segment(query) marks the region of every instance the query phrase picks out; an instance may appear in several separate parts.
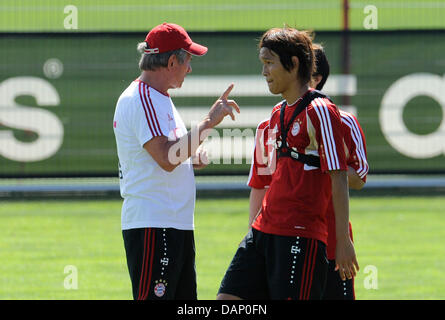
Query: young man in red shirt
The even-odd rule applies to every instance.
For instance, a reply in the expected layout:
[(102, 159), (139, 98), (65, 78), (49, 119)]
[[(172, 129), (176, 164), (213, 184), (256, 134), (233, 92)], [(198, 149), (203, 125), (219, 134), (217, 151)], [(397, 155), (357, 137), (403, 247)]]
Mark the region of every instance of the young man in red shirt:
[(262, 36), (259, 44), (260, 52), (259, 57), (263, 65), (263, 73), (272, 94), (281, 94), (284, 100), (274, 107), (269, 123), (268, 143), (275, 146), (272, 180), (265, 194), (261, 209), (252, 224), (252, 228), (240, 245), (222, 281), (217, 299), (321, 299), (324, 292), (328, 266), (326, 251), (328, 230), (326, 212), (332, 198), (336, 222), (336, 267), (342, 280), (354, 278), (358, 267), (353, 244), (349, 236), (349, 204), (346, 157), (343, 140), (343, 131), (338, 108), (325, 96), (309, 87), (315, 68), (315, 59), (312, 41), (308, 33), (285, 27), (281, 29), (275, 28), (268, 31)]
[[(254, 155), (248, 180), (248, 184), (251, 188), (250, 199), (250, 205), (249, 226), (261, 208), (264, 195), (270, 184), (271, 178), (271, 171), (268, 162), (270, 147), (267, 143), (268, 137), (269, 119), (265, 119), (258, 125), (255, 138), (255, 144)], [(362, 128), (353, 114), (340, 110), (340, 113), (344, 130), (344, 141), (347, 148), (348, 180), (350, 189), (361, 189), (366, 182), (366, 178), (369, 168), (367, 161), (366, 148), (366, 143)], [(343, 281), (335, 269), (335, 251), (336, 247), (335, 226), (335, 218), (332, 201), (327, 211), (328, 229), (327, 256), (329, 263), (326, 286), (323, 299), (330, 300), (351, 300), (355, 299), (354, 287), (354, 278)], [(316, 71), (313, 75), (311, 86), (318, 90), (322, 90), (330, 73), (330, 67), (322, 46), (314, 44), (316, 60)], [(352, 230), (350, 222), (349, 229), (351, 239), (352, 241)]]

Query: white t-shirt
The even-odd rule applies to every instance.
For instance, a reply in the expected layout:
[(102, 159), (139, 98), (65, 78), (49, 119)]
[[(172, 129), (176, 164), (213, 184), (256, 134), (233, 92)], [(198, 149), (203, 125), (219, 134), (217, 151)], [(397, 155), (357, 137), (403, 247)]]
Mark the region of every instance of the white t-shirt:
[(124, 200), (122, 208), (122, 230), (138, 228), (154, 227), (159, 228), (174, 228), (184, 230), (194, 230), (194, 212), (196, 192), (193, 166), (190, 158), (170, 172), (164, 171), (143, 147), (146, 142), (157, 136), (164, 136), (175, 139), (187, 134), (187, 130), (170, 97), (161, 93), (139, 80), (134, 80), (119, 98), (116, 107), (113, 124), (119, 161), (120, 192)]

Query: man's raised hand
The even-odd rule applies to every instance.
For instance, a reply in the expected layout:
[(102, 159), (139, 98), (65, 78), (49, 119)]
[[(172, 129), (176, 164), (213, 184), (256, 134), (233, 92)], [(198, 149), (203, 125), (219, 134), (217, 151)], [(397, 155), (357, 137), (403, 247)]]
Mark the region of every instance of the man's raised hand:
[(229, 95), (235, 84), (232, 83), (212, 106), (206, 118), (209, 120), (209, 126), (212, 128), (219, 124), (223, 120), (225, 116), (229, 115), (235, 121), (235, 115), (234, 117), (233, 108), (240, 114), (240, 108), (234, 100), (228, 100)]

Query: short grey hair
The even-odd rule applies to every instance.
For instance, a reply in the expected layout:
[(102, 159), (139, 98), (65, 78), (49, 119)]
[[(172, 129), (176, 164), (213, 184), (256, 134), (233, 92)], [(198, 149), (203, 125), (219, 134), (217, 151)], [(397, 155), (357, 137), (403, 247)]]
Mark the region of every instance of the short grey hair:
[(170, 56), (174, 54), (177, 58), (179, 63), (182, 64), (186, 61), (187, 53), (184, 49), (179, 49), (163, 53), (151, 54), (146, 54), (143, 49), (148, 49), (148, 46), (146, 42), (142, 42), (137, 44), (137, 49), (141, 54), (139, 62), (139, 68), (145, 71), (149, 70), (153, 71), (159, 68), (163, 67), (167, 67)]

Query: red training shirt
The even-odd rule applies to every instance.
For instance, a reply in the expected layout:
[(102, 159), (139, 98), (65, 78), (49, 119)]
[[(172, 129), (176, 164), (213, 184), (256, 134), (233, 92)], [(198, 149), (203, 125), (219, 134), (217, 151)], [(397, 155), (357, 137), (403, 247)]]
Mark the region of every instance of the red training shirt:
[[(287, 140), (290, 147), (296, 147), (299, 153), (316, 155), (320, 157), (321, 168), (312, 167), (287, 157), (283, 157), (276, 161), (269, 187), (264, 198), (261, 212), (252, 225), (252, 227), (265, 233), (288, 236), (298, 236), (316, 239), (327, 243), (327, 228), (326, 213), (331, 197), (331, 183), (328, 171), (337, 170), (347, 170), (346, 159), (340, 115), (337, 107), (327, 99), (317, 98), (304, 110), (299, 114), (290, 127)], [(270, 120), (268, 135), (268, 143), (273, 145), (275, 139), (281, 135), (280, 120), (281, 103), (274, 107)], [(287, 127), (294, 109), (301, 100), (301, 98), (292, 105), (286, 106), (284, 123)]]
[[(344, 143), (348, 150), (347, 157), (347, 164), (354, 169), (363, 181), (366, 182), (366, 177), (369, 170), (369, 166), (367, 160), (366, 143), (362, 128), (354, 115), (350, 113), (340, 110), (340, 114), (344, 133)], [(268, 166), (268, 160), (270, 153), (268, 150), (272, 149), (268, 141), (269, 119), (265, 119), (257, 127), (255, 138), (255, 147), (253, 155), (253, 159), (248, 180), (248, 186), (259, 189), (268, 188), (272, 179), (271, 174), (264, 171)], [(327, 255), (329, 260), (335, 259), (336, 240), (335, 233), (335, 216), (332, 200), (327, 209), (328, 232)], [(352, 241), (352, 230), (351, 223), (349, 223), (349, 231)]]

